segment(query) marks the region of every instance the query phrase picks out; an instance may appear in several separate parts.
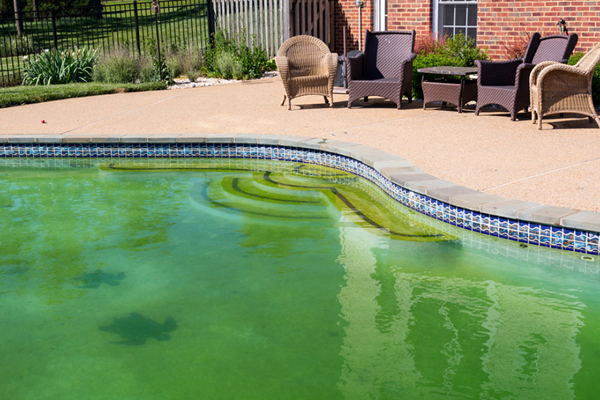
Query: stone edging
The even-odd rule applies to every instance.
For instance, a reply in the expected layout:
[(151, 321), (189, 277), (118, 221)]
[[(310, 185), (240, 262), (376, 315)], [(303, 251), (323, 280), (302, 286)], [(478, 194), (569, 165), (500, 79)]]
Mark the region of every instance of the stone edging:
[[(533, 224), (543, 224), (548, 228), (586, 231), (593, 235), (594, 251), (581, 251), (590, 253), (599, 254), (597, 242), (600, 229), (600, 213), (539, 204), (484, 193), (455, 184), (426, 173), (406, 160), (381, 150), (362, 145), (334, 140), (292, 136), (239, 134), (125, 135), (103, 136), (65, 134), (63, 135), (39, 135), (31, 136), (21, 135), (0, 137), (0, 144), (43, 144), (126, 143), (131, 144), (152, 143), (156, 144), (165, 143), (250, 144), (255, 145), (278, 146), (317, 150), (353, 159), (375, 170), (389, 181), (409, 191), (452, 206), (501, 220), (506, 219)], [(419, 209), (410, 207), (427, 215)], [(445, 218), (433, 217), (443, 221)], [(537, 229), (547, 229), (542, 226)], [(486, 232), (481, 233), (496, 236)], [(512, 237), (508, 239), (519, 240)]]

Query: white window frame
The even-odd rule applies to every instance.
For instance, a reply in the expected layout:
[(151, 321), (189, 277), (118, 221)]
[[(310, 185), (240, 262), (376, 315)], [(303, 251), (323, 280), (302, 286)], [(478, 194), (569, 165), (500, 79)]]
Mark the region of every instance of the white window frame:
[[(433, 15), (432, 14), (433, 20), (432, 29), (435, 36), (441, 35), (440, 28), (442, 28), (443, 23), (440, 19), (440, 10), (442, 5), (478, 5), (478, 0), (461, 0), (457, 1), (449, 0), (434, 0)], [(468, 24), (468, 7), (467, 9), (466, 21), (465, 25), (452, 25), (453, 31), (457, 28), (465, 28), (465, 36), (468, 28), (473, 28), (477, 29), (477, 25), (473, 26)]]

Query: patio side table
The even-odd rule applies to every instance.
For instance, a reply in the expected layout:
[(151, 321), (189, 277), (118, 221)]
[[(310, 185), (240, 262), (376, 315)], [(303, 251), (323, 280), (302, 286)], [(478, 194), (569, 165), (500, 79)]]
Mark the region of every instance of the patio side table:
[[(423, 74), (422, 81), (423, 97), (423, 109), (426, 109), (426, 104), (435, 101), (441, 101), (445, 106), (445, 103), (450, 103), (458, 106), (458, 112), (462, 113), (463, 105), (470, 101), (477, 100), (477, 81), (466, 79), (468, 75), (477, 73), (477, 68), (471, 67), (462, 67), (440, 66), (420, 69), (417, 71)], [(425, 80), (425, 75), (442, 75), (442, 78), (430, 80)], [(453, 79), (448, 77), (457, 75), (460, 79)]]

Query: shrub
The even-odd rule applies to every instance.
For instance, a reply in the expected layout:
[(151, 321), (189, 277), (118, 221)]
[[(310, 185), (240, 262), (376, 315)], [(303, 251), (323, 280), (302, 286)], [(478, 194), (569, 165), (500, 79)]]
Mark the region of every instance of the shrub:
[[(598, 107), (600, 106), (600, 64), (596, 65), (592, 81), (592, 95), (595, 106)], [(584, 56), (584, 52), (577, 52), (572, 55), (569, 59), (568, 64), (571, 65), (575, 65)]]
[(217, 55), (215, 61), (215, 68), (219, 76), (228, 79), (243, 79), (244, 68), (240, 60), (235, 57), (235, 55), (229, 52), (222, 52)]
[(185, 74), (191, 81), (195, 81), (200, 74), (202, 67), (202, 62), (201, 51), (197, 48), (193, 47), (173, 46), (173, 44), (167, 52), (165, 59), (165, 63), (170, 77), (174, 78)]
[(0, 41), (0, 57), (19, 56), (27, 55), (32, 54), (36, 52), (34, 43), (32, 38), (28, 36), (24, 36), (20, 37), (11, 37), (5, 40)]
[(251, 79), (261, 77), (269, 66), (269, 60), (266, 53), (262, 47), (256, 43), (255, 38), (247, 39), (245, 32), (232, 39), (229, 38), (227, 32), (219, 29), (213, 36), (212, 46), (205, 52), (203, 71), (210, 76), (227, 78), (226, 77), (236, 76), (236, 79)]
[(26, 61), (25, 65), (22, 69), (23, 84), (28, 85), (43, 85), (87, 82), (91, 81), (94, 65), (97, 59), (96, 50), (83, 47), (81, 50), (75, 47), (61, 52), (56, 50), (46, 51), (36, 55), (31, 58), (23, 57)]
[(450, 38), (446, 37), (437, 39), (432, 36), (423, 39), (419, 46), (420, 51), (413, 63), (413, 97), (417, 99), (423, 99), (423, 94), (421, 84), (422, 74), (417, 71), (418, 69), (437, 66), (451, 66), (470, 67), (474, 66), (474, 61), (479, 59), (484, 60), (489, 59), (486, 51), (475, 46), (475, 41), (471, 38), (466, 37), (460, 33)]
[(150, 57), (144, 55), (140, 56), (123, 47), (116, 47), (106, 54), (100, 57), (93, 71), (93, 80), (97, 82), (112, 83), (144, 83), (157, 82), (162, 80), (157, 68)]
[(139, 60), (134, 57), (129, 50), (123, 47), (118, 47), (113, 49), (107, 54), (100, 57), (97, 64), (94, 69), (93, 80), (97, 82), (112, 83), (133, 83), (139, 78), (140, 68)]

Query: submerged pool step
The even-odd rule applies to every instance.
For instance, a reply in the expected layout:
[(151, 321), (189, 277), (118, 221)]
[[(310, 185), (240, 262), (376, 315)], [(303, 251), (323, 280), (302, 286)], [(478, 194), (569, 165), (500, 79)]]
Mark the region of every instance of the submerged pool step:
[(202, 194), (202, 201), (207, 202), (213, 206), (225, 209), (230, 212), (247, 214), (248, 216), (265, 217), (287, 220), (291, 219), (298, 220), (307, 220), (328, 219), (332, 217), (326, 203), (316, 200), (297, 200), (292, 190), (288, 196), (269, 197), (268, 193), (261, 193), (255, 190), (251, 191), (247, 190), (252, 187), (246, 183), (246, 179), (242, 180), (238, 178), (226, 177), (206, 185)]

